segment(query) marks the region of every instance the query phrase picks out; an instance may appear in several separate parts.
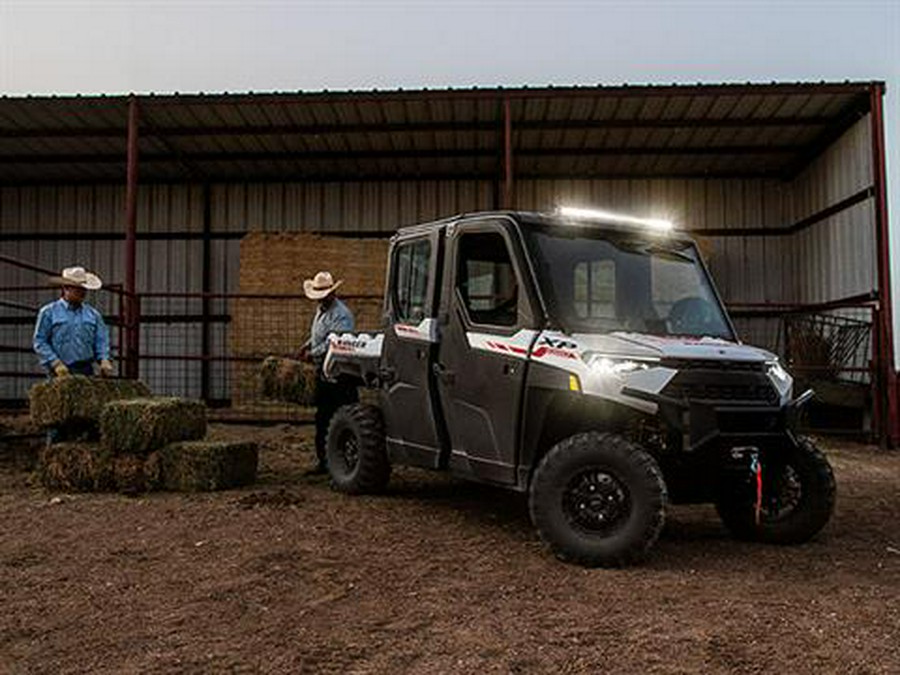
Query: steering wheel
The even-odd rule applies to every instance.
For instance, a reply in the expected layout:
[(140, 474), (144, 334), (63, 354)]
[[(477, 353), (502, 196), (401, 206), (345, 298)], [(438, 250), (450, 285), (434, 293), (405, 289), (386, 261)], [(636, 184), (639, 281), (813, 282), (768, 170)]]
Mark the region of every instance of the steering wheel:
[(675, 334), (700, 335), (712, 332), (719, 328), (718, 316), (712, 303), (702, 297), (693, 296), (680, 299), (672, 305), (668, 318), (669, 330)]

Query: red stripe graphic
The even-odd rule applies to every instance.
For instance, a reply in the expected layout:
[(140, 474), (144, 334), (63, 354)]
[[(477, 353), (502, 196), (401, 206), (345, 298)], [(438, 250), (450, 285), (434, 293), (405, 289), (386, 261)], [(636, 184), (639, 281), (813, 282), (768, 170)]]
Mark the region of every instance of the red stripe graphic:
[(535, 358), (541, 358), (547, 356), (555, 356), (568, 359), (577, 359), (578, 357), (576, 353), (563, 349), (541, 346), (533, 352), (532, 356)]

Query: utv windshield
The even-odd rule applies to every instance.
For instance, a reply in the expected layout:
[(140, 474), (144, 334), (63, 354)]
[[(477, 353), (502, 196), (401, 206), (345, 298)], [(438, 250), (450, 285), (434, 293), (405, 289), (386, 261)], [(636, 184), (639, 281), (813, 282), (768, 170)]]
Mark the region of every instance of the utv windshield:
[(626, 232), (600, 232), (582, 228), (554, 227), (525, 228), (526, 237), (536, 263), (536, 270), (553, 318), (569, 333), (626, 331), (665, 336), (713, 337), (734, 340), (734, 335), (693, 244), (685, 242), (637, 238)]

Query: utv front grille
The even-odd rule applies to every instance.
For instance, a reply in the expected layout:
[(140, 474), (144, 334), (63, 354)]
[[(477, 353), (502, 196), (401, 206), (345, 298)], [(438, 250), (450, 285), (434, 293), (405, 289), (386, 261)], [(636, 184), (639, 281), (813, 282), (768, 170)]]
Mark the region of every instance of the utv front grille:
[(662, 392), (666, 396), (680, 400), (714, 403), (775, 406), (779, 401), (779, 395), (760, 364), (742, 362), (729, 362), (740, 364), (739, 368), (720, 368), (719, 364), (728, 362), (702, 361), (690, 361), (684, 360), (679, 368), (678, 372)]
[(681, 371), (690, 370), (704, 370), (720, 372), (764, 372), (766, 367), (765, 362), (721, 360), (723, 361), (708, 359), (682, 359), (669, 358), (661, 360), (661, 366)]
[(760, 404), (774, 405), (778, 403), (778, 395), (771, 383), (753, 383), (731, 384), (703, 383), (685, 383), (671, 382), (663, 392), (667, 396), (688, 401), (693, 400), (713, 402), (719, 401), (728, 402), (746, 402)]

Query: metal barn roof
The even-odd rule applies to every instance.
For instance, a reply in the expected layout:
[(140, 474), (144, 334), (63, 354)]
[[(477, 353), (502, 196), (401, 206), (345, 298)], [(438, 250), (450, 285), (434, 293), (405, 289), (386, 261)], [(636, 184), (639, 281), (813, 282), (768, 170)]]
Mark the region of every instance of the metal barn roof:
[(461, 178), (498, 178), (502, 169), (507, 128), (516, 178), (711, 177), (791, 177), (870, 109), (873, 88), (884, 86), (879, 82), (797, 83), (517, 88), (273, 93), (110, 96), (0, 97), (0, 185), (121, 182), (125, 179), (128, 106), (133, 97), (140, 109), (140, 176), (142, 182), (337, 180), (415, 180)]

